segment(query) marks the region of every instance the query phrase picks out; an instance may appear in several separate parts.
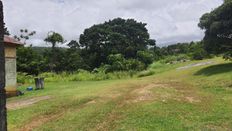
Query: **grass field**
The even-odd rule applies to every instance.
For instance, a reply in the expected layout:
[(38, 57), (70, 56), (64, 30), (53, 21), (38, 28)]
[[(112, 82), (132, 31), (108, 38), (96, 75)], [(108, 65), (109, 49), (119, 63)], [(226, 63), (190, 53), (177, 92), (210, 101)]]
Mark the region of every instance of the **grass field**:
[[(100, 131), (109, 130), (128, 130), (135, 131), (174, 130), (178, 131), (185, 130), (232, 130), (232, 62), (227, 62), (220, 58), (215, 58), (209, 60), (188, 62), (175, 65), (169, 65), (162, 67), (161, 72), (157, 71), (154, 75), (146, 77), (121, 80), (95, 81), (73, 82), (66, 82), (46, 83), (46, 90), (27, 92), (24, 96), (8, 99), (8, 103), (15, 103), (46, 96), (50, 99), (16, 109), (12, 109), (8, 111), (8, 125), (10, 131), (25, 131), (29, 130), (48, 131), (66, 131), (89, 130), (96, 130)], [(176, 68), (199, 62), (206, 62), (211, 61), (214, 63), (177, 70)]]

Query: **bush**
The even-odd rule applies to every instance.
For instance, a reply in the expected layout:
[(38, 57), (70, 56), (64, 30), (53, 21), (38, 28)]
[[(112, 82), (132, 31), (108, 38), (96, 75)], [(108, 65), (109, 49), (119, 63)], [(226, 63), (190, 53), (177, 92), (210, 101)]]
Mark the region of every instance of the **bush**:
[(32, 83), (33, 83), (34, 79), (35, 78), (31, 75), (29, 75), (26, 73), (18, 72), (17, 75), (17, 83), (21, 84)]
[(124, 65), (126, 70), (143, 71), (141, 70), (144, 70), (146, 68), (145, 64), (135, 59), (130, 59), (125, 61), (125, 65)]
[(104, 65), (99, 68), (105, 70), (105, 72), (109, 72), (122, 71), (131, 71), (129, 70), (139, 71), (144, 70), (146, 68), (145, 64), (140, 61), (136, 59), (126, 59), (120, 54), (113, 54), (108, 57), (108, 65)]
[(192, 55), (192, 58), (195, 60), (203, 60), (203, 59), (208, 57), (207, 52), (203, 49), (197, 49), (199, 50), (195, 50)]
[(137, 54), (137, 59), (143, 63), (147, 66), (152, 63), (154, 59), (154, 55), (151, 53), (147, 51), (138, 51)]

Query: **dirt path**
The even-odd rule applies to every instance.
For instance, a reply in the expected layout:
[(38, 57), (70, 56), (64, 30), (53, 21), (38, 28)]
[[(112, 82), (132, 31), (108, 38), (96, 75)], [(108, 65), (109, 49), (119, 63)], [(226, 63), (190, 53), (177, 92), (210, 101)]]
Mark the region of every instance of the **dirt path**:
[(39, 97), (35, 97), (30, 99), (25, 100), (21, 100), (7, 103), (7, 109), (10, 110), (15, 110), (30, 106), (31, 105), (32, 105), (41, 101), (47, 100), (51, 98), (50, 96), (43, 96)]
[(207, 65), (213, 64), (215, 62), (211, 61), (207, 61), (209, 62), (204, 62), (193, 64), (192, 64), (185, 66), (177, 68), (177, 70), (181, 70), (188, 69), (194, 67), (202, 66)]

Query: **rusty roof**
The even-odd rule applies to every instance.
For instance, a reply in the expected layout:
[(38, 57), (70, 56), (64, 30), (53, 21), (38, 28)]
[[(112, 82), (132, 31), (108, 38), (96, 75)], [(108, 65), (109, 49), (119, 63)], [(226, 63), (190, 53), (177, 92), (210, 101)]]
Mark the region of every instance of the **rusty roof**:
[(16, 45), (25, 45), (19, 41), (18, 41), (15, 39), (9, 36), (6, 36), (5, 34), (4, 39), (4, 43)]

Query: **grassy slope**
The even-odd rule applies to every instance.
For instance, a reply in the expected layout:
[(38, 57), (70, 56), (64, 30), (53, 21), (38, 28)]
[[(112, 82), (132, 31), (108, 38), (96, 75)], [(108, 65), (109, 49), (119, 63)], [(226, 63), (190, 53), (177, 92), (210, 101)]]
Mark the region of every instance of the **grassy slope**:
[(71, 131), (82, 130), (179, 130), (221, 130), (232, 129), (232, 64), (224, 61), (220, 57), (209, 61), (215, 61), (215, 65), (209, 65), (191, 68), (183, 70), (176, 70), (175, 67), (200, 62), (198, 61), (185, 63), (173, 66), (171, 70), (167, 71), (163, 68), (171, 68), (169, 67), (162, 67), (165, 72), (148, 77), (126, 80), (122, 80), (90, 82), (48, 83), (45, 90), (26, 94), (25, 96), (11, 99), (9, 101), (16, 101), (38, 96), (52, 96), (50, 100), (40, 102), (32, 106), (21, 109), (8, 112), (9, 126), (9, 130), (26, 130), (32, 128), (35, 130), (67, 130)]

